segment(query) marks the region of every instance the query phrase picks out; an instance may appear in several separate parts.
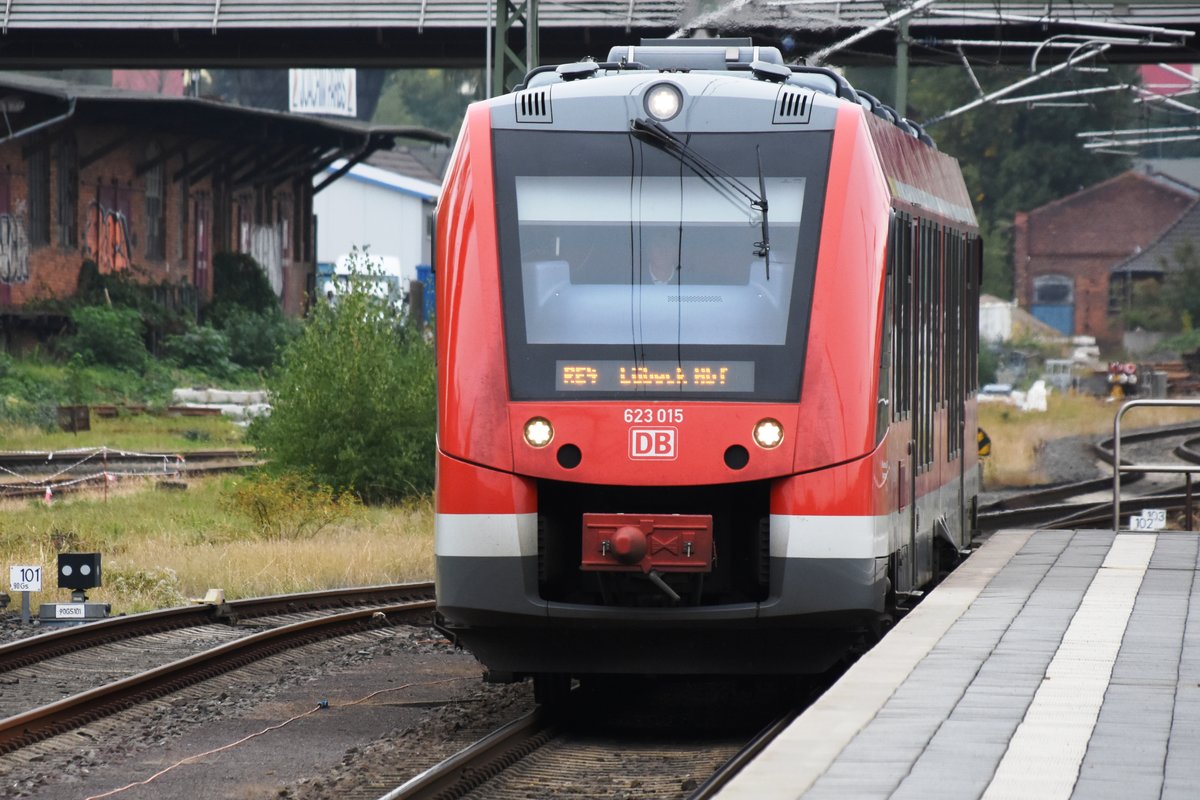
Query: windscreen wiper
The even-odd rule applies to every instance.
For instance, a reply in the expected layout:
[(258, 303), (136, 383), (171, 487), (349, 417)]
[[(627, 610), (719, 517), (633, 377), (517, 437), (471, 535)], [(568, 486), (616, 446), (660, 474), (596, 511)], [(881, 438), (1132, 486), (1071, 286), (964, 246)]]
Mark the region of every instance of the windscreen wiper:
[(644, 118), (635, 118), (630, 121), (631, 134), (641, 140), (656, 146), (674, 157), (702, 177), (717, 184), (727, 192), (733, 192), (748, 200), (751, 207), (761, 213), (762, 240), (755, 243), (754, 255), (765, 258), (767, 272), (766, 276), (769, 281), (769, 257), (770, 247), (768, 223), (768, 205), (760, 152), (756, 146), (759, 186), (758, 193), (739, 179), (693, 150), (686, 142), (675, 135), (659, 122)]

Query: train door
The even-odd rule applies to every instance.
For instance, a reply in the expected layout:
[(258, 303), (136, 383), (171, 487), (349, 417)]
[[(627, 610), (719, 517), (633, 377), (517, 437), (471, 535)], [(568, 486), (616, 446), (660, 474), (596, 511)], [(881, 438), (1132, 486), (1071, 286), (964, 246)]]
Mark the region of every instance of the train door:
[(967, 382), (966, 377), (968, 329), (967, 325), (968, 275), (970, 270), (969, 241), (966, 235), (960, 234), (952, 239), (954, 259), (948, 264), (947, 274), (951, 276), (951, 284), (948, 294), (952, 299), (953, 319), (952, 333), (953, 351), (950, 374), (952, 378), (949, 401), (952, 405), (952, 422), (951, 433), (954, 437), (952, 452), (956, 454), (959, 470), (956, 506), (958, 540), (957, 545), (960, 549), (968, 543), (970, 523), (966, 513), (966, 450), (967, 444), (965, 423)]
[(894, 379), (895, 387), (892, 419), (897, 433), (902, 433), (904, 438), (897, 451), (897, 505), (898, 547), (893, 555), (892, 572), (895, 593), (900, 596), (910, 594), (915, 587), (915, 563), (917, 520), (916, 485), (917, 441), (917, 421), (914, 411), (918, 372), (915, 361), (918, 329), (914, 316), (917, 287), (913, 268), (915, 239), (912, 218), (906, 213), (897, 213), (893, 220), (892, 233), (893, 272), (895, 281), (894, 302)]
[[(911, 469), (912, 476), (911, 583), (914, 591), (924, 583), (932, 568), (932, 517), (936, 515), (936, 493), (929, 493), (923, 498), (920, 493), (921, 484), (937, 486), (933, 454), (936, 399), (934, 395), (936, 365), (934, 347), (935, 324), (934, 303), (936, 284), (936, 228), (930, 221), (918, 219), (915, 228), (913, 275), (914, 367), (912, 460)], [(922, 500), (926, 505), (926, 512), (932, 512), (928, 521), (922, 513)]]
[[(983, 266), (983, 240), (980, 235), (968, 236), (966, 243), (964, 302), (964, 361), (962, 390), (964, 409), (968, 397), (976, 395), (979, 387), (978, 360), (980, 342), (979, 329), (979, 305), (981, 290)], [(962, 547), (970, 546), (977, 522), (977, 496), (973, 495), (969, 507), (965, 500), (960, 504), (964, 513)], [(965, 494), (967, 481), (967, 447), (977, 448), (978, 437), (967, 438), (966, 415), (964, 410), (964, 437), (962, 441), (961, 474), (963, 490)], [(973, 470), (980, 470), (977, 457), (972, 457)], [(973, 492), (980, 488), (972, 481)], [(971, 427), (975, 427), (977, 419), (973, 419)]]

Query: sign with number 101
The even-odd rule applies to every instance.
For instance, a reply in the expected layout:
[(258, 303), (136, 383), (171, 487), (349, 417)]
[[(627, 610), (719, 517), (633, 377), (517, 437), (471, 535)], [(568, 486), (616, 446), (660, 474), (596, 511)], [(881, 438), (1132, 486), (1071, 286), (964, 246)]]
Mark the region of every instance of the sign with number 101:
[(10, 591), (41, 591), (42, 585), (41, 566), (10, 566)]

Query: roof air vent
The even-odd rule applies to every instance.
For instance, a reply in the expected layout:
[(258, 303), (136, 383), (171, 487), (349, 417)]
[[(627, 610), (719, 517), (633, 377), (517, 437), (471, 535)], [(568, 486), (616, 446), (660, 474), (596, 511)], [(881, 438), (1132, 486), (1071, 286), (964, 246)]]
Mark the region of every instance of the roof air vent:
[(773, 124), (804, 124), (810, 121), (812, 102), (814, 94), (811, 90), (786, 85), (781, 87), (777, 96)]
[(549, 87), (518, 91), (515, 96), (517, 122), (534, 123), (552, 123), (552, 118)]

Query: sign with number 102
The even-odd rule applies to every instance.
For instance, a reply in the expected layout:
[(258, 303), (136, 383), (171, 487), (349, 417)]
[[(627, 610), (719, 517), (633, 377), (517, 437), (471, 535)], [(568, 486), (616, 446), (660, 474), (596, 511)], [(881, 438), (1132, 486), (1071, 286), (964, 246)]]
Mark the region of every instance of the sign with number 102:
[(1165, 528), (1166, 524), (1166, 511), (1163, 509), (1144, 509), (1141, 514), (1130, 518), (1131, 524), (1131, 530), (1161, 530)]
[(10, 566), (10, 591), (41, 591), (42, 585), (41, 566)]

